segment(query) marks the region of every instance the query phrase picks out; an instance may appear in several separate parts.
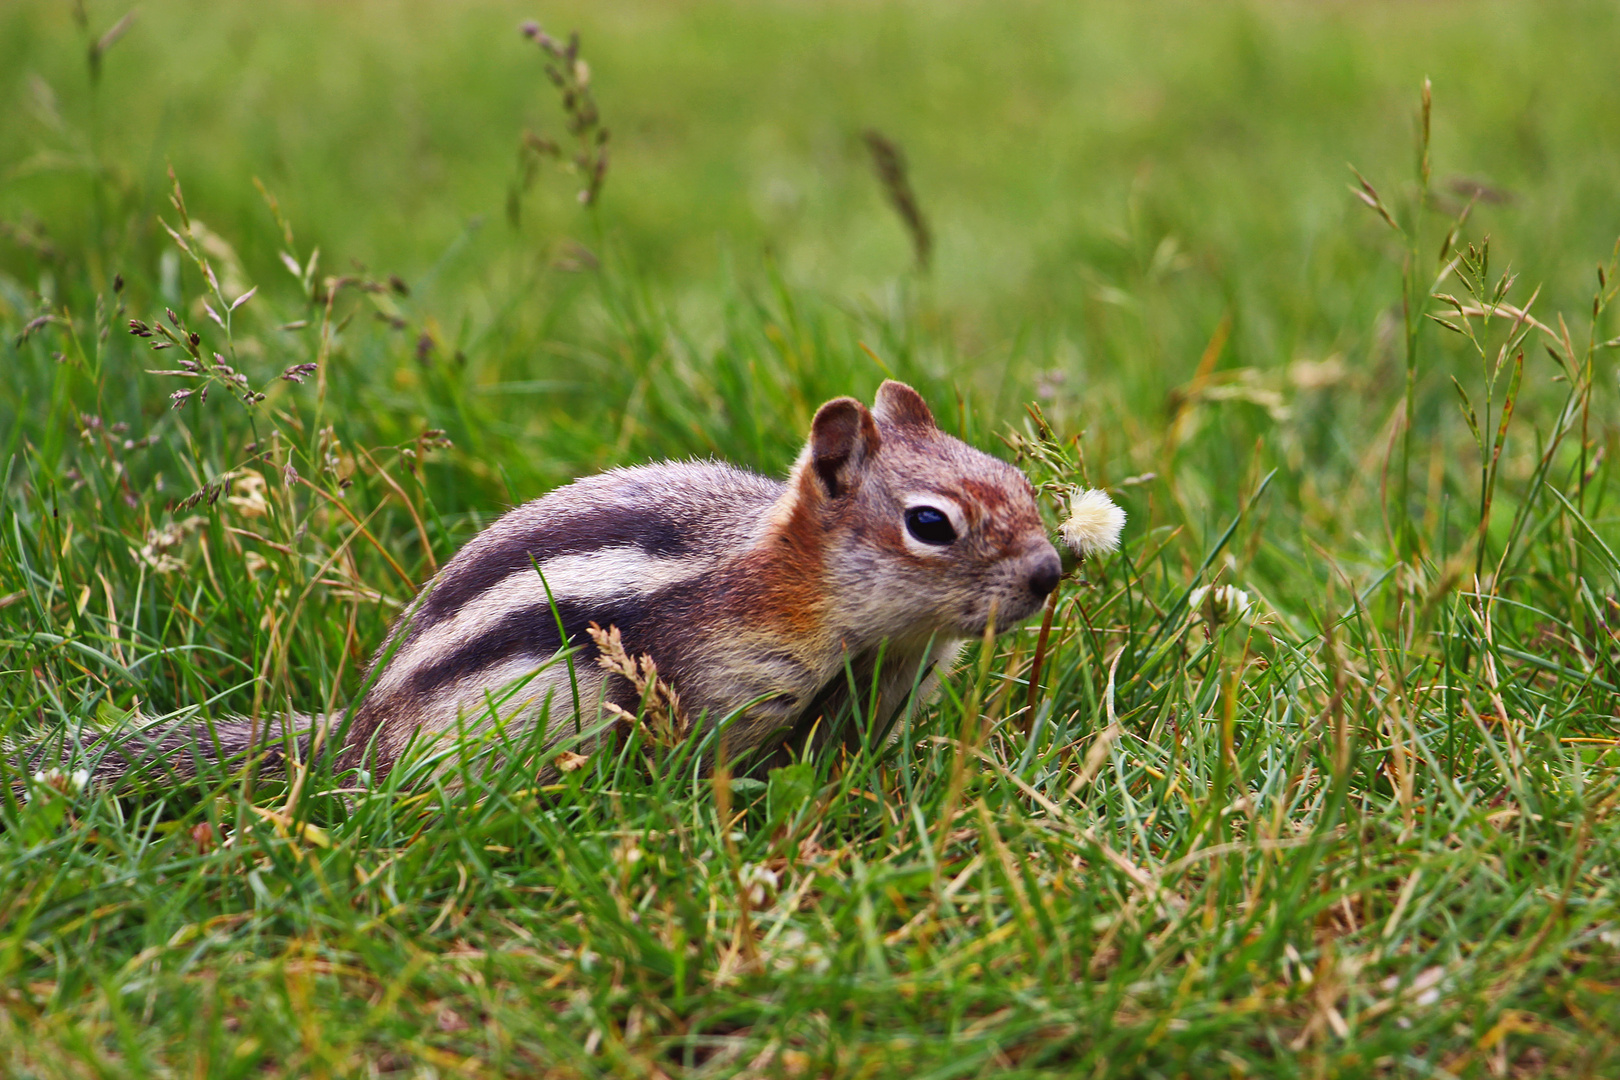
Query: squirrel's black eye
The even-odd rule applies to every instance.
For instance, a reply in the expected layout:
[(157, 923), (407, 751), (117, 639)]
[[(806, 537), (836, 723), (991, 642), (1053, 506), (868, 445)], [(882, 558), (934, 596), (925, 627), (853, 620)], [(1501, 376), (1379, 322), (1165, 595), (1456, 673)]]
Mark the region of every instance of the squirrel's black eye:
[(949, 545), (957, 539), (957, 535), (947, 515), (939, 509), (929, 506), (918, 506), (907, 510), (905, 516), (907, 528), (912, 536), (922, 542), (935, 545)]

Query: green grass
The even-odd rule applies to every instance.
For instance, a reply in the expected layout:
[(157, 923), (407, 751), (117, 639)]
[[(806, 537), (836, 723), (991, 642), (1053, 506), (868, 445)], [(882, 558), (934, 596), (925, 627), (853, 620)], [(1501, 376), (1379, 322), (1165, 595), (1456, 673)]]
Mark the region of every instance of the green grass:
[[(621, 747), (541, 792), (518, 764), (447, 790), (426, 757), (362, 795), (317, 771), (296, 787), (222, 772), (181, 791), (0, 793), (0, 1075), (1203, 1076), (1599, 1076), (1620, 1072), (1620, 720), (1615, 313), (1620, 116), (1607, 102), (1620, 19), (1610, 4), (722, 4), (145, 6), (90, 78), (86, 51), (124, 10), (25, 1), (0, 10), (0, 735), (20, 742), (191, 709), (212, 716), (340, 707), (412, 589), (505, 507), (608, 464), (700, 454), (782, 473), (820, 401), (900, 376), (922, 389), (949, 430), (1021, 462), (1049, 497), (1078, 482), (1107, 487), (1131, 515), (1122, 552), (1085, 565), (1060, 593), (1035, 693), (1028, 689), (1038, 625), (971, 652), (939, 701), (907, 717), (899, 739), (750, 781), (695, 779), (677, 756)], [(560, 136), (564, 119), (520, 19), (580, 30), (614, 155), (599, 206), (576, 205), (577, 180), (544, 166), (514, 225), (505, 212), (524, 129)], [(173, 410), (178, 347), (152, 353), (127, 323), (169, 324), (165, 309), (267, 397), (248, 405), (222, 379)], [(937, 246), (923, 275), (864, 155), (867, 126), (902, 145)], [(1417, 120), (1424, 76), (1436, 87), (1426, 197)], [(1246, 589), (1254, 619), (1220, 619), (1207, 585)], [(1364, 173), (1397, 227), (1345, 190)], [(208, 317), (253, 284), (227, 330)], [(210, 264), (219, 292), (161, 223)]]

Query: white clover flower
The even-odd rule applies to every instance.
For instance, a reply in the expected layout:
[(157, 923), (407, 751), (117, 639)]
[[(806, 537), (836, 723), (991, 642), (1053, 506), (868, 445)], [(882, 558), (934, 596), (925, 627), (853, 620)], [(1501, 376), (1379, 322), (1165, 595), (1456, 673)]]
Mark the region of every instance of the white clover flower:
[(1255, 613), (1252, 596), (1244, 590), (1231, 585), (1214, 586), (1198, 586), (1189, 594), (1188, 603), (1196, 617), (1207, 617), (1212, 625), (1242, 622), (1253, 623)]
[(1071, 499), (1069, 516), (1060, 529), (1063, 540), (1078, 559), (1090, 554), (1113, 551), (1117, 549), (1126, 518), (1125, 512), (1113, 502), (1104, 491), (1093, 489), (1083, 489), (1075, 492)]
[(742, 866), (739, 875), (739, 882), (746, 891), (751, 907), (756, 909), (764, 907), (767, 902), (775, 897), (780, 885), (779, 875), (762, 864), (749, 863)]
[[(43, 789), (42, 794), (47, 792), (65, 794), (71, 792), (83, 792), (90, 780), (90, 772), (84, 769), (76, 770), (70, 773), (64, 773), (60, 768), (53, 768), (46, 770), (36, 771), (32, 776), (32, 786), (36, 789)], [(32, 797), (34, 792), (30, 791), (28, 796)]]
[(781, 971), (801, 971), (821, 974), (830, 967), (830, 961), (824, 946), (819, 942), (811, 941), (803, 930), (794, 927), (772, 938), (768, 934), (766, 941), (761, 943), (762, 952), (772, 968)]

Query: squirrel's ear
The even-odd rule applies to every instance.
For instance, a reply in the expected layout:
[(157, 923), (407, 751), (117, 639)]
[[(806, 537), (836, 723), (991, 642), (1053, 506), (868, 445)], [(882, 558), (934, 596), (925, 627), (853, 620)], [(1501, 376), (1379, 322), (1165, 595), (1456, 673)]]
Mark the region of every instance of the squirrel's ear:
[(836, 498), (851, 487), (860, 471), (877, 451), (881, 441), (872, 413), (856, 399), (845, 397), (832, 400), (822, 405), (813, 419), (806, 454), (809, 465), (821, 487), (829, 497)]
[(908, 385), (887, 379), (878, 389), (873, 412), (879, 420), (890, 426), (922, 428), (935, 431), (936, 424), (931, 412), (921, 395)]

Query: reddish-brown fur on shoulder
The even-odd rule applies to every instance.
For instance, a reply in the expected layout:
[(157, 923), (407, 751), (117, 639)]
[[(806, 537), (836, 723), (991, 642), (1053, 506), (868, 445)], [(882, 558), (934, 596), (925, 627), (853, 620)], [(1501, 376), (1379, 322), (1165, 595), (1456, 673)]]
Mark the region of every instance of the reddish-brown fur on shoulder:
[(819, 408), (813, 420), (808, 443), (797, 464), (782, 503), (777, 508), (768, 542), (746, 563), (750, 579), (772, 583), (761, 592), (755, 614), (762, 622), (787, 628), (795, 635), (813, 635), (819, 629), (828, 600), (824, 578), (827, 538), (867, 464), (878, 454), (883, 441), (872, 412), (856, 399), (846, 397), (830, 400)]
[(804, 467), (789, 488), (780, 516), (773, 523), (765, 542), (738, 563), (739, 589), (746, 591), (749, 620), (784, 629), (793, 636), (814, 635), (822, 620), (822, 609), (827, 601), (823, 579), (826, 555), (826, 526), (823, 520), (827, 501), (812, 470)]
[(759, 582), (757, 592), (750, 588), (751, 615), (761, 623), (784, 629), (793, 637), (816, 637), (829, 599), (825, 582), (826, 543), (849, 496), (860, 481), (861, 473), (883, 444), (873, 413), (853, 398), (838, 398), (821, 405), (812, 421), (810, 437), (773, 517), (767, 542), (742, 562), (741, 569), (749, 583)]

